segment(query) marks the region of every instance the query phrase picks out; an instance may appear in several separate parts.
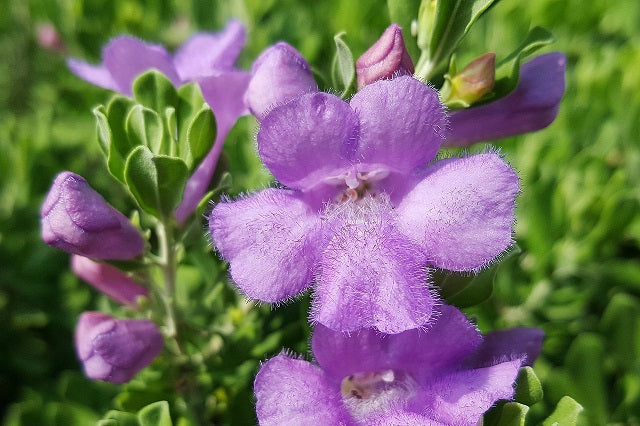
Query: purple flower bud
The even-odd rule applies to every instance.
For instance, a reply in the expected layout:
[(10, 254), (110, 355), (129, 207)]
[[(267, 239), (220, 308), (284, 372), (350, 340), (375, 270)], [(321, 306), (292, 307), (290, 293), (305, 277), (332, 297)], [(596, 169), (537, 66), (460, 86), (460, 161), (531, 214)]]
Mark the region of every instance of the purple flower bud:
[(75, 332), (75, 343), (78, 356), (82, 362), (84, 371), (87, 377), (96, 380), (101, 380), (114, 383), (124, 383), (129, 381), (141, 370), (149, 364), (161, 352), (163, 345), (163, 339), (157, 327), (152, 321), (145, 319), (116, 319), (100, 312), (84, 312), (78, 321)]
[(378, 80), (400, 75), (413, 74), (414, 70), (414, 65), (405, 47), (401, 27), (394, 23), (389, 26), (382, 35), (356, 62), (356, 68), (358, 87), (359, 88)]
[(88, 258), (76, 255), (71, 255), (71, 267), (73, 271), (77, 276), (91, 285), (95, 288), (121, 304), (135, 306), (139, 296), (148, 297), (149, 293), (147, 289), (141, 286), (118, 269), (110, 265), (103, 263), (95, 262)]
[(451, 113), (449, 121), (449, 131), (443, 145), (448, 146), (466, 146), (476, 142), (493, 140), (539, 130), (551, 124), (557, 115), (560, 101), (564, 93), (565, 87), (565, 76), (566, 56), (560, 52), (551, 52), (535, 58), (523, 65), (520, 72), (520, 80), (515, 90), (505, 97), (494, 102), (474, 108), (465, 109)]
[(66, 50), (65, 46), (61, 39), (59, 34), (54, 26), (50, 23), (39, 23), (36, 28), (36, 38), (39, 46), (44, 49), (54, 52), (64, 53)]
[(144, 240), (138, 231), (125, 216), (113, 208), (96, 192), (88, 184), (84, 178), (67, 170), (57, 176), (41, 208), (42, 236), (45, 243), (65, 251), (87, 257), (102, 259), (128, 259), (141, 255), (144, 249)]
[(318, 91), (309, 64), (297, 50), (285, 42), (279, 42), (264, 51), (255, 61), (252, 68), (252, 77), (244, 97), (246, 104), (254, 115), (261, 120), (275, 107), (283, 104), (305, 93)]

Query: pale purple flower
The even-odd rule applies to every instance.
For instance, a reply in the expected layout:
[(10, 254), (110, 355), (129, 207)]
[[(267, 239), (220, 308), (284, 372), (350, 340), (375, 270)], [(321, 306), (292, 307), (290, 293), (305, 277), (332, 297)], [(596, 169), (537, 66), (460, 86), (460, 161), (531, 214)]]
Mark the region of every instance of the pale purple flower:
[(449, 128), (444, 145), (449, 146), (466, 146), (476, 142), (498, 139), (543, 129), (553, 122), (558, 113), (559, 105), (565, 90), (565, 78), (566, 56), (560, 52), (552, 52), (537, 57), (524, 64), (520, 71), (520, 80), (515, 90), (507, 96), (489, 104), (453, 112), (450, 116)]
[(255, 380), (254, 391), (257, 399), (256, 408), (259, 424), (263, 426), (306, 425), (310, 426), (339, 425), (350, 426), (367, 425), (442, 425), (475, 426), (487, 410), (499, 400), (513, 398), (515, 380), (521, 365), (531, 365), (540, 352), (543, 334), (539, 329), (523, 328), (493, 332), (484, 338), (461, 312), (451, 306), (439, 306), (436, 318), (427, 330), (414, 329), (393, 335), (382, 335), (370, 329), (364, 329), (348, 334), (333, 331), (320, 325), (315, 330), (312, 340), (312, 348), (317, 365), (282, 353), (262, 365)]
[(149, 297), (149, 293), (147, 289), (143, 287), (117, 268), (108, 264), (92, 261), (91, 259), (77, 255), (71, 255), (71, 268), (76, 275), (104, 294), (121, 304), (133, 306), (137, 305), (139, 297)]
[(212, 149), (193, 174), (187, 183), (182, 202), (174, 214), (179, 223), (183, 223), (192, 212), (206, 192), (222, 150), (224, 140), (238, 118), (247, 112), (243, 98), (250, 76), (248, 72), (236, 70), (234, 64), (244, 45), (246, 36), (244, 27), (239, 21), (231, 20), (224, 30), (218, 33), (199, 33), (194, 35), (181, 46), (172, 57), (163, 46), (145, 42), (129, 36), (120, 36), (110, 41), (103, 50), (102, 55), (103, 64), (93, 65), (74, 59), (68, 59), (68, 66), (75, 74), (93, 84), (128, 95), (132, 95), (132, 84), (137, 76), (150, 69), (156, 69), (161, 72), (176, 86), (191, 82), (198, 82), (204, 98), (215, 114), (217, 125), (217, 135)]
[(138, 372), (151, 363), (154, 358), (159, 354), (163, 346), (163, 339), (157, 327), (152, 321), (145, 319), (116, 319), (100, 312), (85, 312), (80, 317), (75, 330), (75, 345), (78, 356), (82, 363), (85, 374), (91, 379), (117, 383), (124, 383), (130, 381)]
[(267, 302), (282, 302), (314, 285), (311, 319), (335, 330), (347, 331), (370, 327), (386, 333), (396, 333), (425, 325), (430, 318), (437, 299), (429, 287), (429, 266), (458, 271), (476, 271), (491, 262), (511, 244), (515, 197), (519, 188), (517, 176), (498, 154), (489, 152), (462, 158), (450, 158), (428, 165), (438, 151), (446, 126), (446, 116), (434, 90), (411, 77), (405, 76), (390, 80), (382, 80), (363, 87), (348, 103), (333, 95), (321, 92), (306, 94), (274, 109), (263, 119), (258, 135), (258, 151), (264, 163), (286, 189), (267, 189), (237, 201), (219, 203), (211, 212), (209, 225), (213, 241), (223, 258), (229, 262), (231, 278), (248, 297)]
[(356, 69), (358, 88), (378, 80), (401, 75), (411, 75), (414, 71), (414, 65), (405, 46), (401, 29), (399, 25), (392, 23), (381, 36), (356, 62)]
[(270, 110), (303, 94), (317, 91), (318, 88), (309, 65), (302, 55), (295, 48), (284, 42), (279, 42), (265, 50), (255, 61), (252, 67), (252, 76), (245, 95), (245, 103), (258, 120), (262, 120)]
[(129, 259), (141, 255), (144, 250), (144, 241), (139, 232), (124, 215), (107, 203), (102, 196), (92, 189), (83, 177), (67, 171), (57, 175), (41, 209), (41, 231), (44, 242), (52, 246), (73, 254), (100, 259)]

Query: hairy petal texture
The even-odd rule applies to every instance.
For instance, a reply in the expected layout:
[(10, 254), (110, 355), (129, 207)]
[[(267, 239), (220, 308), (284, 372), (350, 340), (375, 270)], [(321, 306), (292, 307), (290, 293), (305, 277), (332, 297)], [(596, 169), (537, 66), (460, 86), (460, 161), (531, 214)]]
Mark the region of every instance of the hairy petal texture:
[(293, 191), (275, 189), (267, 189), (251, 196), (232, 202), (219, 203), (212, 211), (209, 220), (209, 227), (213, 241), (224, 259), (230, 263), (230, 275), (239, 288), (249, 297), (268, 302), (277, 302), (296, 295), (305, 289), (313, 281), (313, 267), (316, 256), (318, 217)]
[(519, 359), (483, 368), (471, 370), (463, 370), (443, 375), (426, 383), (418, 394), (409, 404), (408, 410), (420, 413), (448, 425), (475, 426), (481, 417), (498, 399), (511, 399), (514, 394), (513, 384), (517, 376), (521, 363)]
[(255, 61), (252, 68), (252, 77), (245, 95), (245, 103), (258, 120), (262, 120), (272, 109), (306, 93), (318, 91), (318, 89), (309, 64), (297, 50), (285, 42), (279, 42), (265, 50)]
[(465, 146), (477, 142), (497, 139), (543, 129), (553, 122), (558, 112), (560, 102), (565, 90), (565, 75), (566, 59), (565, 55), (559, 52), (552, 52), (537, 57), (529, 61), (522, 66), (518, 85), (514, 91), (505, 97), (489, 104), (453, 112), (450, 116), (449, 130), (444, 145), (449, 146)]
[(320, 260), (319, 278), (315, 287), (315, 298), (311, 316), (312, 320), (338, 331), (352, 331), (365, 327), (371, 327), (385, 333), (395, 333), (422, 326), (430, 319), (435, 300), (426, 283), (425, 260), (420, 248), (395, 229), (388, 202), (369, 198), (355, 203), (349, 202), (335, 207), (335, 211), (327, 213), (330, 217), (326, 218), (326, 234), (329, 239)]
[(482, 344), (475, 353), (465, 360), (465, 364), (473, 368), (490, 366), (506, 360), (521, 359), (523, 366), (527, 365), (531, 366), (541, 352), (544, 336), (544, 332), (540, 329), (520, 327), (510, 329), (493, 331), (485, 335)]
[(257, 138), (259, 153), (264, 163), (279, 181), (292, 188), (304, 190), (310, 189), (349, 166), (354, 155), (358, 131), (358, 118), (347, 103), (333, 95), (319, 92), (304, 95), (272, 111), (263, 120)]
[(238, 20), (230, 20), (222, 32), (212, 33), (198, 33), (189, 38), (175, 53), (173, 61), (178, 74), (183, 81), (194, 80), (221, 71), (231, 70), (246, 41), (246, 32), (244, 27)]
[(143, 287), (128, 276), (115, 267), (104, 263), (95, 262), (88, 258), (76, 255), (71, 255), (71, 268), (76, 275), (104, 294), (121, 304), (135, 306), (137, 302), (138, 297), (148, 297), (149, 293), (147, 289)]
[(444, 160), (436, 163), (428, 169), (426, 177), (404, 197), (397, 209), (401, 231), (423, 248), (429, 257), (428, 262), (436, 267), (458, 271), (475, 271), (494, 259), (512, 243), (512, 229), (514, 220), (515, 198), (519, 190), (518, 178), (514, 171), (496, 153), (485, 153), (462, 158)]
[(353, 425), (342, 403), (339, 390), (331, 386), (322, 370), (318, 367), (306, 361), (299, 359), (293, 359), (281, 354), (267, 361), (261, 368), (255, 379), (254, 390), (257, 401), (256, 410), (260, 426), (290, 426), (305, 425), (314, 426), (337, 425)]
[(357, 154), (358, 162), (372, 164), (382, 164), (394, 171), (406, 174), (424, 166), (435, 157), (443, 139), (446, 126), (446, 115), (435, 90), (410, 76), (404, 76), (390, 80), (382, 80), (363, 87), (355, 94), (350, 103), (360, 120), (360, 137)]
[(367, 426), (442, 426), (447, 426), (447, 425), (434, 420), (426, 416), (411, 412), (397, 410), (392, 412), (379, 414), (373, 418), (367, 419)]
[(320, 366), (330, 375), (339, 380), (351, 374), (361, 371), (380, 371), (388, 369), (403, 370), (410, 373), (418, 382), (423, 382), (427, 378), (455, 368), (481, 344), (482, 338), (477, 330), (457, 308), (446, 305), (436, 307), (428, 329), (414, 329), (391, 335), (381, 334), (371, 329), (362, 329), (350, 334), (335, 332), (319, 324), (315, 328), (312, 340), (313, 353)]
[(155, 68), (164, 74), (175, 86), (179, 85), (181, 81), (173, 65), (171, 57), (163, 46), (147, 43), (132, 37), (126, 36), (121, 36), (110, 41), (103, 51), (103, 58), (104, 64), (117, 84), (119, 91), (130, 96), (132, 93), (132, 84), (135, 78), (144, 71)]
[(144, 240), (138, 231), (123, 214), (116, 210), (105, 201), (103, 197), (91, 188), (84, 178), (72, 172), (63, 172), (57, 175), (41, 209), (42, 237), (45, 243), (73, 254), (100, 259), (128, 259), (136, 257), (144, 252)]

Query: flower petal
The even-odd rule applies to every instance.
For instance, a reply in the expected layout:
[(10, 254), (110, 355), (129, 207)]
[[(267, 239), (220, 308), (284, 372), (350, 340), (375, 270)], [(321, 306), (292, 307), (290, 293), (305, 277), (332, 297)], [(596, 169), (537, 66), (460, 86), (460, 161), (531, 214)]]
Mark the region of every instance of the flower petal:
[(324, 373), (320, 368), (306, 361), (299, 359), (293, 359), (281, 354), (269, 360), (262, 366), (255, 379), (254, 390), (257, 401), (256, 408), (259, 424), (263, 426), (307, 425), (312, 426), (339, 425), (352, 425), (341, 399), (339, 387), (333, 387), (328, 382)]
[(316, 248), (315, 249), (318, 217), (297, 194), (291, 191), (278, 189), (267, 189), (248, 197), (232, 202), (219, 203), (212, 211), (209, 221), (209, 228), (214, 242), (224, 259), (230, 263), (230, 274), (233, 280), (248, 297), (267, 302), (278, 302), (293, 296), (302, 291), (312, 282)]
[(349, 334), (334, 331), (320, 324), (316, 326), (312, 339), (312, 347), (314, 355), (320, 366), (333, 378), (339, 381), (351, 374), (366, 371), (380, 371), (388, 369), (402, 370), (408, 373), (418, 382), (422, 382), (428, 378), (454, 368), (481, 344), (482, 338), (479, 332), (457, 308), (447, 305), (437, 306), (428, 330), (414, 329), (392, 335), (383, 335), (371, 329), (365, 329)]
[(355, 151), (358, 129), (358, 119), (348, 104), (334, 95), (319, 92), (305, 95), (273, 110), (263, 120), (257, 137), (260, 156), (265, 164), (279, 181), (292, 188), (307, 190), (323, 182), (325, 178), (332, 176), (351, 164)]
[(132, 95), (132, 84), (136, 77), (145, 71), (152, 69), (156, 69), (164, 74), (176, 87), (182, 82), (174, 67), (170, 56), (163, 46), (147, 43), (132, 37), (126, 36), (120, 36), (110, 41), (103, 51), (103, 62), (117, 84), (120, 91), (127, 95)]
[(104, 65), (92, 65), (82, 61), (73, 58), (67, 59), (67, 65), (74, 74), (88, 82), (106, 89), (116, 91), (118, 90), (118, 86), (111, 75), (111, 74)]
[(356, 93), (350, 103), (360, 120), (361, 126), (357, 157), (362, 163), (383, 164), (395, 171), (406, 174), (424, 166), (434, 158), (443, 139), (446, 126), (446, 117), (444, 109), (440, 103), (437, 92), (432, 88), (409, 76), (404, 76), (389, 80), (381, 80), (365, 86)]
[(409, 236), (425, 250), (432, 265), (441, 268), (458, 271), (474, 271), (484, 266), (505, 250), (512, 242), (512, 230), (514, 219), (515, 197), (519, 190), (518, 179), (514, 171), (496, 153), (485, 153), (462, 158), (444, 160), (436, 163), (427, 171), (427, 175), (402, 201), (397, 209), (401, 231)]
[(276, 107), (282, 105), (291, 100), (306, 93), (318, 91), (310, 66), (304, 58), (295, 48), (284, 42), (279, 42), (267, 49), (257, 58), (252, 67), (252, 78), (245, 96), (245, 101), (253, 114), (260, 120), (264, 119), (267, 113)]
[(239, 20), (230, 20), (222, 32), (214, 33), (198, 33), (189, 38), (175, 53), (173, 61), (178, 74), (183, 81), (194, 80), (224, 70), (231, 70), (246, 41), (246, 30)]
[(514, 360), (489, 367), (471, 370), (464, 370), (442, 376), (425, 385), (418, 394), (410, 403), (408, 409), (427, 416), (445, 424), (453, 424), (463, 426), (475, 426), (483, 414), (496, 402), (501, 399), (511, 399), (514, 394), (513, 386), (521, 364), (521, 360)]
[(383, 413), (377, 416), (367, 419), (367, 426), (405, 426), (409, 425), (414, 426), (448, 426), (427, 417), (416, 413), (398, 410), (394, 410), (394, 411)]
[(521, 69), (520, 80), (515, 90), (505, 97), (494, 102), (481, 106), (453, 112), (450, 116), (449, 129), (444, 145), (449, 146), (465, 146), (476, 142), (492, 140), (534, 131), (542, 129), (551, 124), (557, 115), (560, 101), (565, 91), (565, 75), (566, 59), (565, 55), (559, 52), (552, 52), (537, 57), (524, 64)]
[(540, 353), (544, 336), (544, 331), (534, 328), (519, 327), (510, 329), (494, 331), (489, 333), (484, 336), (484, 340), (479, 348), (472, 356), (465, 360), (465, 364), (474, 368), (489, 366), (505, 360), (511, 360), (518, 359), (522, 360), (523, 365), (532, 365)]
[(195, 209), (202, 198), (206, 193), (216, 168), (226, 137), (238, 118), (246, 113), (246, 108), (241, 100), (245, 91), (250, 77), (248, 73), (239, 71), (232, 71), (200, 79), (199, 84), (206, 102), (210, 105), (215, 115), (217, 127), (216, 139), (212, 148), (189, 179), (186, 185), (182, 201), (174, 213), (178, 223), (182, 224)]
[(430, 319), (435, 300), (426, 282), (425, 259), (420, 248), (411, 242), (394, 228), (391, 215), (391, 207), (387, 202), (370, 198), (356, 202), (348, 202), (336, 207), (336, 211), (328, 213), (326, 228), (329, 241), (321, 257), (319, 279), (315, 288), (315, 298), (311, 316), (313, 320), (337, 331), (351, 331), (365, 327), (371, 327), (385, 333), (397, 333), (424, 325)]

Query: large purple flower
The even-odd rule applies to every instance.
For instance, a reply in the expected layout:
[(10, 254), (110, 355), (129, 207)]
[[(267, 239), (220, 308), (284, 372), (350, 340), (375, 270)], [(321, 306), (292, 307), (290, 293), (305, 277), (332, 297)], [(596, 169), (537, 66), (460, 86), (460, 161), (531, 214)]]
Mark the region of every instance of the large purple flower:
[(156, 69), (166, 75), (176, 87), (189, 82), (198, 82), (205, 100), (215, 113), (217, 125), (217, 134), (215, 142), (211, 150), (188, 181), (182, 203), (175, 212), (176, 219), (181, 223), (191, 214), (206, 191), (213, 174), (225, 140), (228, 133), (238, 118), (248, 112), (242, 99), (250, 78), (249, 73), (237, 70), (233, 65), (244, 45), (246, 36), (244, 28), (240, 22), (232, 20), (221, 33), (200, 33), (193, 36), (182, 45), (172, 57), (163, 46), (145, 42), (129, 36), (120, 36), (110, 41), (102, 51), (103, 64), (93, 65), (74, 59), (68, 59), (69, 68), (78, 76), (93, 84), (128, 95), (132, 95), (132, 84), (137, 76), (150, 69)]
[(255, 380), (256, 410), (260, 425), (389, 425), (476, 425), (481, 416), (499, 399), (512, 399), (514, 392), (513, 386), (520, 366), (532, 364), (540, 351), (543, 333), (538, 329), (522, 328), (493, 332), (484, 338), (459, 310), (451, 306), (439, 306), (437, 318), (427, 331), (416, 329), (393, 335), (382, 335), (368, 328), (349, 334), (333, 331), (320, 325), (315, 330), (312, 341), (312, 349), (318, 365), (282, 354), (271, 359), (262, 366)]
[(237, 201), (220, 203), (212, 211), (209, 224), (213, 240), (223, 258), (229, 261), (231, 277), (248, 297), (268, 302), (279, 302), (295, 296), (315, 282), (312, 320), (335, 330), (346, 331), (370, 327), (386, 333), (396, 333), (425, 325), (431, 316), (436, 300), (428, 285), (428, 266), (460, 271), (476, 271), (494, 259), (511, 244), (515, 196), (518, 191), (518, 179), (513, 170), (494, 152), (459, 158), (451, 158), (428, 165), (438, 151), (446, 126), (446, 116), (435, 91), (409, 76), (389, 80), (382, 80), (364, 87), (348, 103), (330, 94), (317, 92), (303, 95), (271, 111), (263, 120), (258, 135), (258, 150), (265, 164), (279, 181), (290, 189), (267, 189)]

